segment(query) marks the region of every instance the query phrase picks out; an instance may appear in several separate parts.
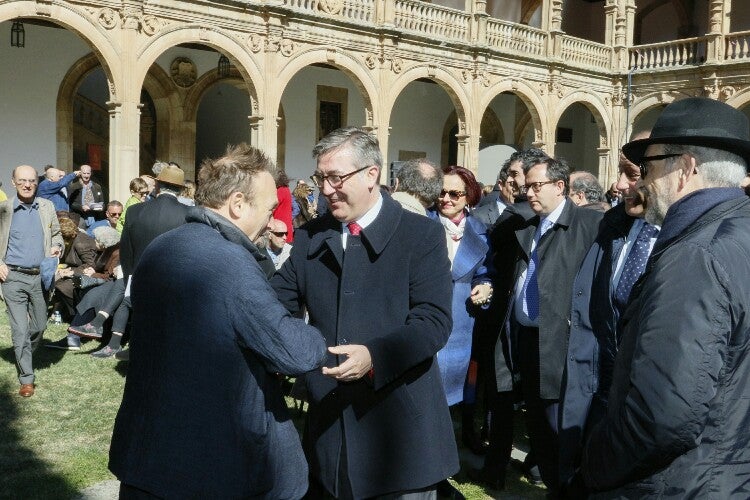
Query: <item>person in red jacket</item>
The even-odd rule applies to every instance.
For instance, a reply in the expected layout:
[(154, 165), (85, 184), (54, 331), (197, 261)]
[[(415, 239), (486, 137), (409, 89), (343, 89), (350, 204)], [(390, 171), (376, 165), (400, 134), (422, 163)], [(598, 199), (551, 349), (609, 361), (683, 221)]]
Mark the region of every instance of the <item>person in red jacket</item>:
[[(273, 218), (283, 221), (286, 224), (287, 228), (292, 228), (292, 199), (291, 192), (288, 186), (289, 180), (287, 176), (283, 170), (278, 170), (276, 177), (276, 185), (278, 204), (273, 213)], [(287, 243), (293, 243), (293, 231), (289, 231), (287, 238)]]

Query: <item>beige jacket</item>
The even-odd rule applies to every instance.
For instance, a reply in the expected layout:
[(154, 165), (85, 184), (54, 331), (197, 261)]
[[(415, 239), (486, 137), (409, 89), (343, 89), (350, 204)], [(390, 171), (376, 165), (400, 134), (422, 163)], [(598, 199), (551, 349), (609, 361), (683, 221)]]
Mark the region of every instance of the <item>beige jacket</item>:
[[(46, 253), (47, 257), (51, 255), (52, 246), (57, 246), (62, 249), (64, 244), (54, 206), (49, 200), (37, 197), (35, 200), (39, 205), (39, 213), (42, 224)], [(13, 205), (16, 198), (15, 196), (0, 203), (0, 263), (3, 263), (6, 255), (13, 212)]]

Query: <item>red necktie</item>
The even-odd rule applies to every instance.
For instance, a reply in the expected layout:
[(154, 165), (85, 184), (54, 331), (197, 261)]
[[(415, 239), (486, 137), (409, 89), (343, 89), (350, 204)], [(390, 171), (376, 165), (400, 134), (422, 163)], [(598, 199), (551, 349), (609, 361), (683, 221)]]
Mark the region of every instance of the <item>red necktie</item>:
[(349, 231), (352, 236), (359, 236), (362, 229), (362, 227), (355, 221), (348, 223), (347, 226)]

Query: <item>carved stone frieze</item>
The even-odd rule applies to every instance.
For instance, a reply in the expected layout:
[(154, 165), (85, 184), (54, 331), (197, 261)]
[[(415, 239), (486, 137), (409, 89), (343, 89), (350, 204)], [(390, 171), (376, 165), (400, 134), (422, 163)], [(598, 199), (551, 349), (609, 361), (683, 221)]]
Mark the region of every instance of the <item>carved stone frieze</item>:
[(253, 53), (257, 53), (264, 49), (265, 43), (265, 38), (261, 35), (256, 33), (249, 36), (247, 40), (247, 44), (250, 49)]
[(49, 17), (51, 16), (51, 8), (52, 0), (36, 0), (36, 11), (38, 15)]
[(342, 10), (344, 6), (344, 0), (319, 0), (318, 4), (318, 8), (322, 11), (328, 14), (334, 15), (338, 15)]
[(378, 56), (373, 53), (369, 53), (365, 55), (365, 63), (368, 68), (368, 69), (372, 70), (376, 68), (378, 64), (379, 60)]
[(197, 71), (195, 63), (191, 60), (185, 57), (177, 57), (172, 62), (170, 66), (170, 76), (176, 85), (183, 88), (187, 88), (193, 85), (197, 79)]
[(262, 50), (266, 52), (280, 52), (284, 57), (289, 57), (293, 54), (297, 47), (297, 45), (293, 40), (284, 37), (283, 33), (272, 34), (265, 36), (257, 33), (249, 36), (246, 43), (250, 50), (254, 53), (258, 53)]
[(399, 57), (393, 57), (391, 60), (391, 69), (394, 73), (398, 74), (402, 72), (403, 68), (403, 61), (404, 60)]
[(120, 21), (120, 17), (118, 12), (111, 8), (105, 7), (98, 11), (97, 19), (100, 24), (106, 29), (112, 29), (118, 25)]

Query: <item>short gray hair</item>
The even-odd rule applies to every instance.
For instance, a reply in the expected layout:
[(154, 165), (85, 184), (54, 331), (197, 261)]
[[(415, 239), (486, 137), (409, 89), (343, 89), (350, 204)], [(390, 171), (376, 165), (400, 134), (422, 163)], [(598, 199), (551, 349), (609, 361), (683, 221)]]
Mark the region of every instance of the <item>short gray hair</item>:
[(570, 192), (574, 193), (581, 192), (585, 195), (588, 203), (600, 202), (604, 201), (604, 190), (594, 175), (589, 172), (583, 171), (578, 171), (570, 173)]
[(116, 229), (109, 226), (102, 226), (96, 227), (93, 231), (94, 237), (97, 243), (106, 248), (108, 248), (117, 244), (120, 242), (120, 233)]
[(339, 148), (346, 147), (352, 152), (355, 164), (355, 169), (363, 168), (367, 166), (374, 165), (381, 169), (383, 161), (377, 138), (365, 129), (356, 127), (344, 127), (336, 130), (330, 133), (318, 142), (314, 147), (312, 153), (312, 157), (317, 161), (323, 156)]
[[(728, 151), (701, 146), (668, 144), (664, 146), (664, 154), (671, 154), (686, 153), (695, 158), (697, 164), (700, 168), (700, 172), (708, 187), (739, 187), (742, 181), (747, 174), (747, 163), (741, 156)], [(667, 164), (670, 172), (673, 171), (676, 158), (672, 158)]]
[[(405, 192), (415, 197), (424, 205), (430, 207), (438, 197), (443, 185), (443, 172), (435, 163), (425, 158), (412, 159), (403, 163), (396, 173), (396, 179), (398, 179), (398, 186), (397, 190)], [(433, 174), (428, 176), (421, 165), (426, 165), (432, 168)]]

